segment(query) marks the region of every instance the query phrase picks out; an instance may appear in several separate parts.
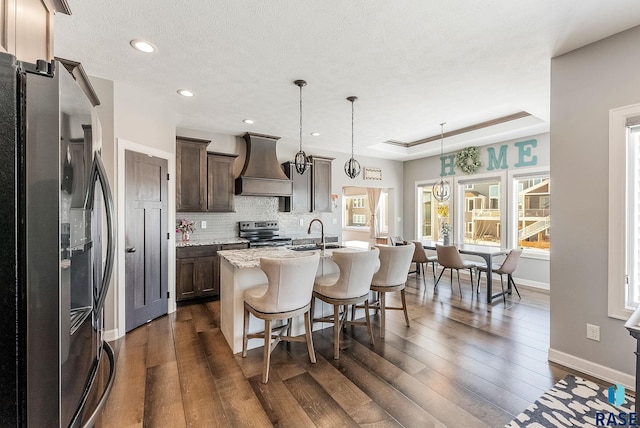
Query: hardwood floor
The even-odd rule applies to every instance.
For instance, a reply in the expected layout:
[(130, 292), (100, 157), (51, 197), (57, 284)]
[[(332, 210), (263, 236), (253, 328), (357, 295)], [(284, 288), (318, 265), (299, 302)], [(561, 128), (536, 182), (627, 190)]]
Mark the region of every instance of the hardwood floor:
[[(365, 327), (349, 327), (344, 332), (339, 360), (333, 360), (331, 327), (313, 333), (318, 363), (310, 364), (305, 343), (279, 344), (272, 354), (269, 384), (261, 384), (262, 347), (249, 351), (247, 358), (232, 354), (218, 327), (219, 301), (182, 305), (175, 313), (155, 320), (135, 330), (116, 342), (117, 370), (114, 386), (97, 427), (244, 427), (300, 427), (387, 426), (425, 427), (502, 427), (569, 372), (546, 361), (549, 339), (549, 295), (521, 287), (522, 301), (513, 296), (505, 307), (500, 299), (487, 310), (487, 305), (471, 291), (469, 282), (463, 282), (463, 297), (459, 295), (457, 284), (451, 291), (448, 278), (442, 279), (435, 294), (429, 273), (425, 279), (409, 275), (407, 295), (411, 327), (406, 327), (402, 311), (387, 311), (386, 339), (381, 341), (376, 328), (376, 345), (371, 347)], [(398, 305), (401, 293), (388, 295), (389, 304)], [(376, 315), (373, 319), (377, 328), (379, 319)]]

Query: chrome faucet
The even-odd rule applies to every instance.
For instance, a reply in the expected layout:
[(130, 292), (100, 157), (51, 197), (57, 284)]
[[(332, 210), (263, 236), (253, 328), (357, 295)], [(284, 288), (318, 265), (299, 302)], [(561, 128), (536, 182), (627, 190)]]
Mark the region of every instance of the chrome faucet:
[(325, 244), (324, 225), (322, 221), (318, 218), (315, 218), (310, 222), (307, 233), (311, 235), (311, 228), (314, 222), (319, 222), (321, 226), (321, 250), (325, 250), (326, 245)]

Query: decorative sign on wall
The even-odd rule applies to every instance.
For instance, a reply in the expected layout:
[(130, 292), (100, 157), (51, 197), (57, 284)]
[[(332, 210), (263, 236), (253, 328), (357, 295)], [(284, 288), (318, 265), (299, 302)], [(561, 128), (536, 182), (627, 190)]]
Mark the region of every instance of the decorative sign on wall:
[(363, 170), (363, 179), (368, 180), (382, 180), (382, 172), (381, 168), (364, 167)]

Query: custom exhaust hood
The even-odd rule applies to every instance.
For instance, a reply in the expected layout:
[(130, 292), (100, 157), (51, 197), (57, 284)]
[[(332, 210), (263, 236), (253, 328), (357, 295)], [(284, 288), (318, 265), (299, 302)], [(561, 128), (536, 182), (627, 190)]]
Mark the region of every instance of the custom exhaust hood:
[(244, 166), (240, 175), (235, 182), (235, 195), (258, 196), (292, 196), (292, 182), (284, 173), (277, 159), (276, 152), (276, 145), (280, 137), (251, 133), (246, 133), (243, 137), (246, 142), (246, 156)]

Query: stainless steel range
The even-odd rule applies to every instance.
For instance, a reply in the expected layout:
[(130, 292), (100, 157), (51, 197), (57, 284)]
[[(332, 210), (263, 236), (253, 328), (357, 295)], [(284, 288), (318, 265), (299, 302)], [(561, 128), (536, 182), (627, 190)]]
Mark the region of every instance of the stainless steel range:
[(249, 248), (262, 247), (284, 246), (292, 244), (292, 240), (293, 239), (279, 235), (279, 224), (277, 220), (271, 221), (243, 221), (239, 222), (239, 237), (249, 239)]

